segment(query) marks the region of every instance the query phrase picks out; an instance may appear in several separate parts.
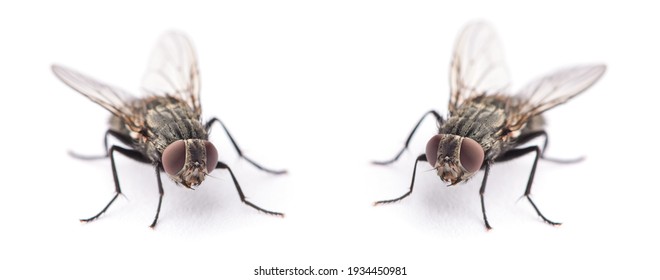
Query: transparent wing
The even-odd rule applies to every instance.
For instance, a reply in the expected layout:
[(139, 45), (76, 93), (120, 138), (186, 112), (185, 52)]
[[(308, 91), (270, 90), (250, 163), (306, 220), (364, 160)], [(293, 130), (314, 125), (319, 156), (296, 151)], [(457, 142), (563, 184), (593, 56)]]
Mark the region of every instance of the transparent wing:
[(140, 101), (135, 99), (133, 95), (119, 88), (107, 85), (92, 78), (82, 74), (74, 70), (58, 65), (53, 65), (52, 70), (57, 77), (63, 82), (92, 101), (102, 106), (116, 116), (125, 121), (125, 123), (132, 127), (137, 128), (141, 127), (140, 120), (136, 119), (130, 105)]
[(482, 22), (474, 22), (466, 26), (460, 34), (456, 41), (450, 69), (450, 86), (451, 92), (449, 106), (450, 113), (454, 113), (457, 108), (467, 99), (476, 95), (493, 92), (505, 92), (510, 85), (510, 76), (504, 60), (503, 52), (497, 35), (492, 27), (486, 23)]
[(551, 74), (535, 80), (530, 83), (519, 91), (516, 95), (523, 102), (521, 110), (523, 114), (531, 116), (540, 114), (571, 99), (587, 89), (600, 79), (606, 69), (605, 65), (599, 64), (597, 65), (588, 65), (569, 68), (559, 70)]
[(151, 55), (147, 70), (143, 78), (142, 87), (147, 93), (154, 94), (175, 96), (188, 104), (193, 110), (197, 117), (201, 116), (200, 93), (200, 81), (196, 55), (193, 47), (187, 36), (182, 33), (171, 31), (161, 36), (156, 46)]

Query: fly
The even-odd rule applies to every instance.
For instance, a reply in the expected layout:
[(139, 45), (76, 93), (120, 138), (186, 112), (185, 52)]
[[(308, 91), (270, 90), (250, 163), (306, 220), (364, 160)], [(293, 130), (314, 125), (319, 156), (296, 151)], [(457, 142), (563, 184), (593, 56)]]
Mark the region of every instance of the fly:
[[(228, 165), (218, 160), (218, 151), (209, 140), (209, 130), (214, 123), (220, 124), (239, 155), (260, 170), (274, 174), (284, 174), (286, 170), (273, 170), (265, 168), (245, 156), (222, 121), (215, 117), (203, 124), (201, 117), (202, 111), (200, 100), (200, 79), (196, 55), (190, 40), (183, 34), (175, 32), (168, 32), (161, 37), (151, 56), (149, 65), (142, 82), (142, 87), (147, 96), (139, 98), (119, 88), (108, 85), (63, 66), (53, 65), (51, 69), (60, 80), (89, 99), (112, 113), (109, 128), (105, 133), (104, 142), (106, 154), (101, 156), (82, 156), (72, 153), (73, 157), (90, 160), (110, 157), (115, 189), (115, 194), (108, 204), (94, 216), (80, 221), (87, 222), (95, 220), (107, 210), (121, 193), (115, 162), (115, 152), (137, 161), (150, 164), (154, 167), (159, 193), (159, 200), (156, 214), (150, 227), (156, 227), (164, 193), (161, 180), (161, 172), (165, 172), (176, 184), (191, 189), (201, 184), (214, 169), (226, 169), (231, 176), (241, 201), (251, 207), (265, 213), (283, 217), (282, 213), (266, 210), (252, 203), (246, 199), (233, 172)], [(111, 135), (130, 148), (114, 145), (108, 148), (108, 139)]]
[[(414, 165), (412, 181), (408, 192), (395, 199), (376, 201), (375, 205), (390, 203), (401, 200), (412, 193), (417, 165), (421, 161), (428, 162), (443, 182), (451, 186), (468, 180), (480, 170), (485, 170), (479, 191), (484, 222), (487, 229), (491, 229), (486, 214), (484, 203), (484, 194), (490, 168), (494, 163), (507, 161), (532, 153), (535, 157), (524, 194), (539, 216), (547, 223), (553, 225), (561, 225), (546, 218), (540, 211), (530, 196), (532, 184), (538, 160), (542, 159), (563, 163), (575, 162), (582, 159), (568, 160), (552, 159), (544, 156), (548, 141), (548, 135), (544, 128), (542, 113), (573, 98), (593, 85), (605, 72), (606, 66), (601, 64), (585, 65), (562, 69), (533, 81), (512, 96), (508, 89), (510, 84), (508, 71), (503, 59), (502, 49), (494, 29), (486, 23), (476, 22), (466, 26), (457, 38), (450, 68), (450, 94), (448, 119), (444, 119), (440, 114), (432, 110), (423, 115), (408, 137), (403, 149), (391, 160), (373, 163), (381, 165), (387, 165), (397, 160), (408, 146), (413, 135), (426, 116), (431, 115), (435, 117), (439, 126), (438, 134), (431, 137), (426, 146), (426, 152), (417, 157)], [(545, 138), (543, 146), (522, 146), (529, 141), (539, 137)]]

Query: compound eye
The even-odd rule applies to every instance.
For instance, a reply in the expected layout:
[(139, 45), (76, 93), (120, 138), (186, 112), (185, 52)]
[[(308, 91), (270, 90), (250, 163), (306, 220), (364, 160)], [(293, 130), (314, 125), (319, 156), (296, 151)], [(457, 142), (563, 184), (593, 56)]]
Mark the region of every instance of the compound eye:
[(463, 167), (470, 173), (478, 171), (481, 167), (483, 163), (484, 157), (484, 153), (483, 149), (479, 143), (472, 139), (468, 138), (463, 138), (460, 149), (460, 162)]
[(440, 141), (443, 135), (439, 134), (434, 136), (427, 142), (426, 150), (426, 154), (427, 160), (432, 167), (435, 167), (436, 161), (437, 163), (438, 153), (438, 149)]
[(163, 167), (166, 173), (174, 177), (185, 165), (186, 153), (186, 146), (183, 140), (177, 140), (166, 147), (162, 155), (162, 161)]
[(210, 173), (215, 169), (218, 161), (218, 154), (217, 150), (212, 143), (208, 141), (204, 141), (206, 152), (206, 158), (207, 172)]

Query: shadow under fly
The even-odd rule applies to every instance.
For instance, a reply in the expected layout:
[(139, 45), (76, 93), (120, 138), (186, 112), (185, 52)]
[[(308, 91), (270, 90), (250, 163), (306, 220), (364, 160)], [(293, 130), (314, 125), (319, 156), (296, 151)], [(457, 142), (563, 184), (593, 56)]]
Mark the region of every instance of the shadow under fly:
[[(115, 162), (115, 153), (117, 152), (134, 160), (153, 165), (160, 195), (156, 214), (150, 227), (154, 227), (157, 223), (164, 193), (161, 178), (161, 172), (165, 172), (175, 183), (191, 189), (202, 183), (206, 176), (216, 169), (224, 169), (229, 172), (241, 201), (255, 209), (271, 215), (283, 216), (282, 213), (266, 210), (247, 200), (234, 174), (228, 165), (218, 160), (218, 151), (208, 139), (211, 126), (215, 123), (220, 124), (239, 155), (260, 170), (274, 174), (284, 174), (286, 170), (273, 170), (265, 168), (245, 156), (222, 121), (215, 117), (203, 124), (201, 118), (202, 110), (200, 102), (200, 80), (196, 54), (190, 41), (185, 35), (175, 32), (168, 32), (161, 37), (150, 58), (150, 62), (142, 83), (142, 88), (146, 93), (146, 97), (138, 98), (119, 88), (107, 85), (75, 71), (59, 65), (52, 65), (52, 71), (60, 80), (92, 101), (100, 105), (112, 113), (110, 120), (110, 128), (106, 131), (104, 141), (106, 154), (101, 156), (83, 156), (72, 153), (74, 157), (88, 160), (106, 158), (110, 158), (115, 188), (115, 194), (107, 205), (97, 214), (81, 221), (88, 222), (96, 219), (107, 210), (121, 193)], [(113, 145), (108, 148), (108, 139), (111, 135), (130, 148)]]
[[(548, 143), (548, 136), (544, 128), (542, 113), (573, 98), (593, 85), (605, 72), (607, 66), (599, 64), (578, 66), (562, 69), (533, 81), (513, 95), (509, 94), (509, 74), (503, 59), (503, 54), (497, 35), (492, 27), (482, 22), (476, 22), (467, 25), (457, 38), (450, 68), (450, 86), (449, 115), (446, 120), (434, 110), (425, 113), (413, 129), (399, 153), (392, 160), (373, 162), (379, 165), (387, 165), (397, 160), (407, 148), (415, 132), (425, 118), (430, 115), (437, 120), (438, 134), (431, 137), (426, 146), (426, 153), (419, 155), (415, 160), (411, 185), (408, 192), (397, 198), (375, 202), (376, 205), (399, 201), (412, 193), (417, 165), (421, 161), (428, 162), (437, 173), (441, 180), (451, 186), (469, 179), (480, 170), (485, 170), (479, 191), (484, 222), (487, 229), (491, 229), (486, 213), (484, 202), (484, 194), (491, 164), (511, 160), (531, 153), (535, 155), (524, 194), (538, 215), (548, 224), (561, 225), (545, 217), (530, 197), (531, 189), (538, 160), (542, 159), (560, 163), (573, 163), (582, 159), (564, 160), (547, 158), (544, 154)], [(543, 136), (543, 146), (524, 146), (528, 141)]]

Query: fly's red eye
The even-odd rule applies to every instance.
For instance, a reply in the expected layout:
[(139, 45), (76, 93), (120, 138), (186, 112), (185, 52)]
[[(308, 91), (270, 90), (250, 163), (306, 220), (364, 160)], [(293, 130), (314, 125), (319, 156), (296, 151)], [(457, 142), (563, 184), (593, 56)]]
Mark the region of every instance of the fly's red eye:
[(210, 173), (215, 169), (218, 161), (218, 154), (217, 150), (212, 143), (208, 141), (204, 141), (206, 152), (206, 158), (207, 172)]
[(163, 152), (161, 160), (164, 168), (165, 172), (172, 176), (176, 175), (185, 165), (186, 151), (186, 146), (183, 140), (177, 140), (166, 147), (166, 148)]
[(468, 138), (463, 138), (460, 149), (460, 163), (468, 172), (472, 173), (478, 171), (481, 167), (483, 163), (484, 157), (484, 153), (483, 149), (479, 143), (472, 139)]
[(438, 151), (439, 143), (443, 135), (439, 134), (434, 136), (427, 142), (426, 150), (426, 154), (427, 160), (432, 167), (435, 167), (436, 161), (437, 163)]

